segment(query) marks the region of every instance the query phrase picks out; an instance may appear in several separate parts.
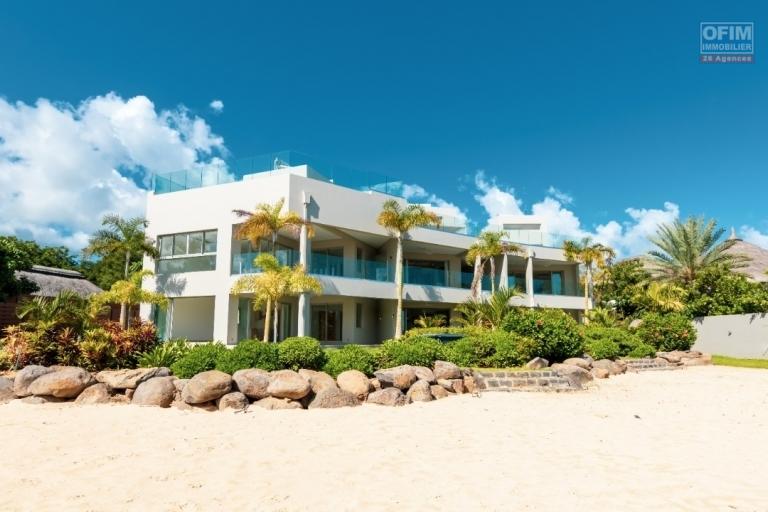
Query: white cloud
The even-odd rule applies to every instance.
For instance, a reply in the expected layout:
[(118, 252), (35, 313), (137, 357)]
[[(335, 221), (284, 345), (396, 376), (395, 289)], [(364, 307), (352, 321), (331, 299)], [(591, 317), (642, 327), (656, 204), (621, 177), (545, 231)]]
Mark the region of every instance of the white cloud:
[(214, 135), (204, 120), (191, 116), (185, 108), (158, 111), (148, 98), (141, 96), (125, 99), (113, 93), (84, 100), (77, 106), (40, 99), (34, 104), (12, 103), (0, 98), (0, 232), (33, 239), (45, 244), (61, 244), (76, 250), (84, 246), (90, 233), (99, 226), (101, 217), (109, 212), (128, 216), (144, 215), (146, 192), (143, 187), (149, 184), (151, 174), (211, 165), (221, 166), (222, 162), (214, 156), (226, 152), (222, 137)]
[(209, 106), (214, 112), (219, 113), (223, 111), (224, 107), (224, 102), (218, 99), (214, 99), (209, 105)]
[(394, 188), (393, 193), (401, 196), (411, 203), (421, 203), (433, 205), (433, 211), (444, 218), (446, 223), (452, 220), (451, 225), (456, 224), (466, 225), (468, 221), (467, 214), (459, 207), (455, 204), (428, 192), (425, 188), (417, 184), (409, 184), (401, 182), (398, 182), (389, 184), (390, 190)]
[(502, 214), (517, 215), (522, 215), (521, 206), (522, 202), (516, 199), (513, 188), (504, 189), (498, 186), (495, 178), (488, 180), (485, 175), (484, 171), (480, 170), (475, 174), (475, 185), (479, 192), (474, 197), (483, 207), (491, 218)]
[(564, 192), (553, 186), (550, 186), (546, 194), (558, 200), (561, 204), (568, 205), (573, 203), (573, 198), (571, 195)]
[(768, 234), (765, 234), (754, 228), (746, 225), (741, 227), (741, 236), (744, 241), (748, 242), (761, 247), (768, 250)]

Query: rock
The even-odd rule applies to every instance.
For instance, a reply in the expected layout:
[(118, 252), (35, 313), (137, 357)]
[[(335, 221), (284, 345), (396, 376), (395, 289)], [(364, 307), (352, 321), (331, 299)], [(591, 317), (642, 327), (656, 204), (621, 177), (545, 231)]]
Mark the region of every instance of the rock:
[(593, 380), (592, 374), (588, 371), (578, 366), (557, 363), (552, 365), (552, 369), (562, 376), (568, 379), (572, 386), (579, 388), (583, 388), (588, 382)]
[(221, 411), (226, 410), (245, 410), (249, 404), (248, 398), (241, 392), (236, 391), (225, 394), (216, 401), (217, 408)]
[(336, 389), (337, 385), (336, 381), (331, 376), (324, 372), (316, 371), (311, 376), (309, 380), (310, 386), (313, 393), (317, 394), (326, 389)]
[(625, 361), (621, 360), (615, 360), (614, 363), (618, 369), (620, 375), (621, 374), (626, 373), (627, 369), (627, 364)]
[(54, 371), (53, 369), (42, 366), (34, 365), (30, 365), (17, 372), (14, 380), (13, 387), (15, 396), (20, 397), (25, 397), (31, 395), (31, 393), (28, 389), (31, 383), (39, 377)]
[(382, 387), (380, 381), (376, 378), (372, 378), (370, 379), (369, 380), (369, 389), (374, 390), (374, 391), (382, 389)]
[(81, 368), (75, 367), (63, 367), (52, 372), (44, 374), (36, 379), (29, 385), (28, 390), (32, 395), (41, 396), (52, 396), (58, 398), (74, 398), (80, 394), (83, 390), (94, 382), (94, 380), (90, 373)]
[(139, 384), (132, 396), (131, 403), (137, 405), (148, 406), (169, 407), (174, 400), (176, 391), (172, 377), (154, 377)]
[(195, 375), (187, 382), (182, 391), (181, 396), (183, 401), (192, 405), (206, 402), (213, 401), (230, 392), (232, 385), (232, 378), (226, 373), (216, 370), (210, 370)]
[(119, 404), (130, 404), (131, 401), (126, 395), (122, 394), (116, 394), (111, 396), (109, 401), (110, 403)]
[(189, 380), (190, 379), (175, 379), (173, 382), (176, 391), (180, 393)]
[(656, 356), (666, 359), (669, 363), (676, 364), (681, 363), (682, 355), (679, 351), (674, 351), (672, 352), (658, 352)]
[(591, 368), (592, 363), (593, 365), (594, 360), (590, 355), (586, 354), (584, 354), (581, 358), (588, 362)]
[(580, 367), (586, 370), (590, 370), (591, 366), (590, 362), (583, 358), (567, 358), (562, 364)]
[(463, 386), (466, 393), (476, 394), (478, 392), (478, 388), (476, 380), (474, 376), (463, 376)]
[(444, 361), (435, 361), (434, 366), (434, 370), (433, 372), (436, 380), (445, 379), (458, 379), (462, 378), (462, 373), (460, 367), (452, 363)]
[(268, 395), (275, 398), (287, 398), (297, 400), (304, 398), (311, 390), (310, 383), (296, 372), (291, 370), (280, 370), (269, 373), (269, 384), (267, 390)]
[(235, 385), (235, 388), (249, 398), (254, 400), (258, 400), (268, 396), (267, 389), (269, 385), (269, 373), (261, 369), (243, 369), (235, 372), (232, 377)]
[(601, 369), (607, 371), (611, 375), (615, 375), (623, 373), (621, 365), (620, 365), (615, 362), (608, 359), (603, 359), (595, 361), (592, 365), (594, 369)]
[(393, 387), (397, 388), (401, 390), (406, 390), (417, 380), (414, 367), (409, 365), (401, 365), (401, 366), (379, 370), (373, 373), (379, 381), (382, 388)]
[(610, 376), (610, 372), (607, 370), (603, 368), (595, 367), (590, 370), (591, 375), (595, 378), (600, 379), (606, 379)]
[(254, 402), (249, 406), (249, 410), (254, 407), (257, 407), (270, 410), (293, 409), (302, 409), (301, 403), (285, 399), (276, 398), (270, 396)]
[(430, 385), (430, 389), (432, 396), (436, 399), (445, 398), (454, 394), (446, 390), (443, 386), (437, 385)]
[(135, 389), (132, 389), (129, 388), (125, 389), (125, 396), (130, 400), (132, 399), (135, 393)]
[(357, 370), (348, 370), (338, 374), (336, 381), (340, 389), (351, 393), (360, 400), (365, 400), (368, 394), (370, 387), (370, 383), (368, 377), (363, 373)]
[(667, 359), (660, 357), (655, 357), (653, 360), (654, 363), (661, 366), (667, 366), (670, 364)]
[(319, 392), (310, 403), (308, 409), (323, 408), (333, 408), (357, 406), (360, 405), (360, 402), (355, 394), (345, 390), (335, 387), (331, 388), (327, 388)]
[(699, 359), (705, 363), (706, 364), (712, 364), (712, 355), (707, 353), (702, 353)]
[(685, 366), (703, 366), (705, 365), (712, 364), (700, 358), (683, 358), (681, 363)]
[(111, 398), (107, 384), (101, 383), (97, 383), (88, 387), (79, 394), (75, 401), (76, 404), (101, 404), (110, 403)]
[(433, 371), (429, 368), (421, 366), (415, 366), (414, 369), (415, 374), (418, 380), (424, 380), (431, 384), (436, 383), (436, 378)]
[(104, 370), (97, 373), (95, 378), (99, 382), (107, 384), (110, 389), (135, 389), (143, 382), (155, 377), (166, 377), (171, 375), (170, 370), (164, 367), (158, 367), (154, 368), (123, 369), (117, 370)]
[(463, 378), (459, 378), (457, 379), (438, 379), (437, 384), (441, 386), (448, 391), (459, 394), (464, 393), (464, 387)]
[(540, 369), (545, 368), (549, 366), (549, 361), (543, 358), (539, 357), (535, 357), (527, 363), (526, 363), (525, 367), (528, 369)]
[(65, 402), (68, 400), (64, 398), (59, 398), (52, 396), (27, 396), (19, 400), (23, 403), (30, 404), (35, 404), (58, 403)]
[(419, 379), (409, 389), (407, 393), (407, 397), (414, 402), (426, 402), (434, 400), (430, 389), (430, 383), (426, 380)]
[(16, 398), (13, 388), (14, 388), (13, 380), (5, 377), (0, 377), (0, 403), (11, 400)]
[(395, 387), (388, 387), (381, 390), (368, 394), (367, 403), (389, 406), (400, 406), (408, 404), (410, 402), (410, 398), (403, 394), (399, 388)]

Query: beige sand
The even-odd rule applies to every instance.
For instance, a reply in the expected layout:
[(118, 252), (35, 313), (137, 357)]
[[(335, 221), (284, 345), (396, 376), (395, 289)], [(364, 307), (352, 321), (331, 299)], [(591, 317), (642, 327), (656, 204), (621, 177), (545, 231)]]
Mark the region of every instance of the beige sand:
[(260, 411), (244, 414), (205, 413), (122, 406), (26, 405), (17, 401), (0, 407), (3, 463), (0, 467), (0, 510), (250, 510), (255, 511), (292, 510), (470, 510), (768, 510), (768, 371), (710, 367), (619, 376), (579, 394), (488, 393), (479, 398), (465, 396), (400, 408), (365, 406), (353, 409), (300, 411)]

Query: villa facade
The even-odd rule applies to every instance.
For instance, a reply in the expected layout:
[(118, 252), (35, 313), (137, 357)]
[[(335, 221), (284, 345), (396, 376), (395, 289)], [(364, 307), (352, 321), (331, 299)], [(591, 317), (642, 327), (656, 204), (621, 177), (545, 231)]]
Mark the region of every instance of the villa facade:
[[(388, 180), (356, 176), (357, 184), (345, 183), (337, 172), (320, 169), (310, 161), (295, 157), (273, 157), (268, 164), (254, 162), (237, 172), (203, 171), (157, 176), (147, 204), (148, 235), (157, 240), (160, 256), (157, 260), (145, 259), (145, 267), (157, 274), (144, 285), (165, 293), (171, 301), (165, 311), (142, 306), (142, 317), (155, 320), (164, 338), (186, 338), (190, 340), (216, 340), (232, 345), (243, 339), (262, 337), (264, 321), (263, 313), (254, 310), (250, 296), (229, 293), (238, 276), (255, 272), (253, 261), (260, 248), (234, 236), (240, 219), (233, 213), (234, 209), (253, 210), (257, 203), (273, 203), (285, 197), (286, 208), (303, 216), (313, 225), (314, 235), (281, 233), (278, 239), (277, 259), (286, 264), (302, 263), (323, 285), (323, 294), (291, 298), (278, 304), (278, 338), (309, 334), (327, 344), (376, 343), (393, 336), (396, 289), (394, 281), (396, 242), (376, 221), (384, 201), (394, 198), (406, 205), (406, 201), (393, 195), (399, 184)], [(446, 218), (439, 229), (415, 228), (404, 242), (404, 327), (409, 328), (419, 316), (441, 314), (450, 320), (455, 306), (469, 298), (473, 268), (464, 261), (467, 250), (475, 239), (464, 224)], [(512, 300), (521, 306), (559, 308), (578, 316), (585, 303), (579, 291), (578, 266), (566, 260), (561, 248), (545, 246), (545, 238), (533, 236), (530, 228), (521, 234), (518, 223), (507, 227), (510, 241), (523, 243), (524, 254), (497, 259), (497, 285), (519, 288), (521, 295)], [(483, 283), (484, 293), (491, 289), (488, 276)]]

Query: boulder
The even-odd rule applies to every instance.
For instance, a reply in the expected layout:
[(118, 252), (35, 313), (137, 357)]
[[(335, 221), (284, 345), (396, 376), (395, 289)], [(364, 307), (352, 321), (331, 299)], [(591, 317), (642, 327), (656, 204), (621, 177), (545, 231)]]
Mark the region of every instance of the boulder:
[(23, 403), (30, 404), (35, 404), (58, 403), (65, 402), (68, 400), (65, 398), (59, 398), (52, 396), (27, 396), (19, 400)]
[(586, 354), (584, 354), (581, 358), (588, 362), (590, 366), (591, 366), (594, 361), (594, 360), (590, 355)]
[(580, 367), (588, 371), (591, 367), (590, 361), (583, 358), (567, 358), (562, 364)]
[(126, 388), (128, 389), (125, 389), (124, 397), (125, 395), (127, 399), (130, 400), (132, 399), (135, 393), (135, 389)]
[(16, 398), (13, 388), (13, 380), (5, 377), (0, 377), (0, 403), (8, 401)]
[(424, 380), (431, 384), (436, 383), (436, 378), (433, 371), (429, 368), (421, 366), (415, 366), (414, 369), (415, 374), (418, 380)]
[(530, 369), (540, 369), (545, 368), (549, 366), (549, 361), (543, 358), (539, 357), (535, 357), (531, 360), (525, 364), (525, 368)]
[(578, 366), (556, 363), (550, 367), (560, 375), (568, 379), (572, 386), (579, 388), (583, 388), (588, 382), (593, 380), (592, 374), (588, 371)]
[(175, 379), (173, 382), (176, 391), (180, 393), (189, 380), (190, 379)]
[(129, 404), (132, 402), (131, 401), (126, 395), (122, 394), (115, 394), (110, 397), (109, 403), (120, 404)]
[(308, 409), (323, 408), (335, 408), (355, 406), (360, 405), (360, 402), (355, 394), (345, 390), (335, 387), (331, 388), (327, 388), (319, 392), (310, 403)]
[(709, 362), (701, 358), (683, 358), (681, 363), (685, 366), (701, 366), (711, 364), (711, 362)]
[(595, 367), (590, 370), (591, 375), (595, 378), (600, 379), (606, 379), (610, 376), (610, 372), (604, 368)]
[(668, 366), (670, 363), (664, 358), (660, 357), (656, 357), (653, 359), (653, 363), (654, 363), (661, 366)]
[[(329, 374), (320, 371), (316, 371), (312, 373), (309, 379), (310, 386), (313, 393), (317, 394), (326, 389), (332, 389), (337, 388), (337, 384), (335, 380)], [(301, 376), (301, 369), (299, 373)]]
[(52, 396), (58, 398), (75, 398), (89, 385), (93, 384), (94, 380), (90, 373), (81, 368), (75, 367), (61, 367), (61, 368), (49, 373), (44, 374), (33, 381), (28, 388), (29, 393), (36, 396)]
[(340, 389), (351, 393), (360, 400), (364, 400), (367, 396), (370, 388), (370, 383), (368, 377), (363, 373), (357, 370), (348, 370), (338, 374), (336, 381)]
[(618, 373), (621, 374), (626, 373), (627, 369), (627, 363), (624, 361), (619, 359), (619, 360), (614, 361), (614, 363), (618, 369)]
[(460, 367), (453, 363), (448, 362), (444, 361), (435, 361), (434, 366), (434, 370), (433, 372), (436, 380), (445, 379), (459, 379), (463, 377)]
[(261, 369), (243, 369), (235, 372), (232, 377), (236, 389), (250, 399), (257, 400), (264, 398), (268, 396), (267, 389), (269, 385), (269, 373)]
[(656, 356), (666, 359), (669, 363), (676, 364), (681, 363), (682, 358), (682, 354), (678, 351), (674, 351), (670, 352), (658, 352)]
[(38, 378), (43, 375), (53, 372), (55, 370), (42, 366), (34, 365), (30, 365), (17, 372), (14, 380), (13, 387), (15, 396), (20, 397), (25, 397), (32, 394), (28, 389), (31, 383)]
[(270, 396), (254, 402), (249, 406), (249, 410), (254, 407), (257, 407), (269, 410), (294, 409), (302, 409), (301, 403), (287, 399), (283, 399), (272, 397)]
[(369, 389), (374, 391), (382, 389), (382, 387), (380, 381), (376, 378), (373, 378), (369, 379)]
[(310, 383), (296, 372), (291, 370), (280, 370), (269, 373), (269, 382), (267, 390), (268, 395), (275, 398), (286, 398), (294, 400), (299, 400), (308, 395), (311, 390)]
[(216, 370), (209, 370), (195, 375), (187, 382), (182, 391), (181, 396), (183, 401), (193, 405), (216, 400), (222, 396), (230, 392), (232, 385), (232, 378), (226, 373)]
[(389, 387), (369, 394), (366, 401), (369, 403), (388, 406), (400, 406), (408, 404), (410, 402), (410, 398), (403, 394), (399, 388), (395, 387)]
[(249, 404), (248, 398), (241, 392), (236, 391), (225, 394), (216, 401), (217, 408), (221, 411), (226, 410), (237, 410), (241, 411), (246, 409)]
[(414, 367), (409, 365), (402, 365), (396, 367), (379, 370), (373, 373), (380, 383), (382, 388), (393, 387), (403, 390), (407, 390), (417, 379)]
[(155, 377), (166, 377), (171, 375), (170, 370), (164, 367), (158, 367), (154, 368), (123, 369), (117, 370), (104, 370), (97, 373), (95, 377), (97, 381), (108, 385), (110, 389), (135, 389), (143, 382)]
[(464, 392), (474, 394), (478, 393), (478, 388), (476, 380), (474, 376), (463, 376), (463, 382)]
[(438, 379), (437, 384), (441, 386), (445, 389), (450, 392), (459, 394), (464, 393), (464, 382), (462, 377), (457, 379)]
[(617, 375), (623, 373), (621, 365), (620, 365), (615, 362), (608, 359), (603, 359), (595, 361), (592, 365), (594, 369), (601, 369), (609, 372), (610, 375)]
[(75, 401), (76, 404), (90, 405), (91, 404), (103, 404), (112, 402), (108, 386), (103, 383), (97, 383), (88, 387), (78, 395)]
[(173, 402), (176, 391), (172, 377), (154, 377), (139, 384), (133, 394), (131, 401), (132, 404), (146, 406), (155, 406), (167, 408)]
[(447, 398), (446, 397), (453, 395), (453, 394), (440, 385), (435, 384), (430, 386), (430, 392), (435, 399)]
[(434, 400), (430, 389), (430, 383), (426, 380), (419, 379), (409, 389), (407, 393), (407, 397), (413, 402), (426, 402)]

